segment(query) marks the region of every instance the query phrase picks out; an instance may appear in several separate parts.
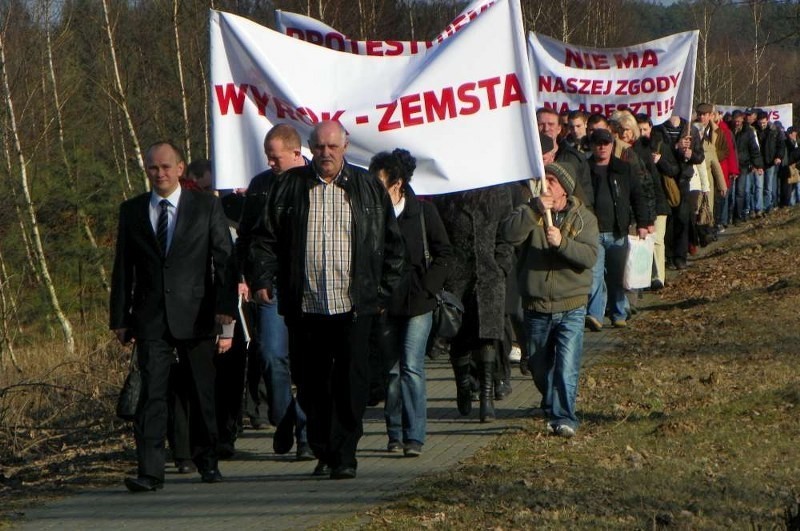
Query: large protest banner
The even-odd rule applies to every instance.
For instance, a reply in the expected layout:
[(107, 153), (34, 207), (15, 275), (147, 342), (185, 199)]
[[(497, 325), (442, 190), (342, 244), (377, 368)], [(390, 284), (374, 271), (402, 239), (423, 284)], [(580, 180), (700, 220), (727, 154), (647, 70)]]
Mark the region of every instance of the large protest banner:
[(423, 54), (458, 32), (467, 24), (496, 2), (496, 0), (474, 0), (460, 13), (434, 38), (429, 41), (399, 41), (395, 40), (381, 41), (370, 40), (366, 41), (353, 40), (319, 20), (300, 14), (275, 10), (275, 23), (277, 31), (298, 39), (334, 50), (362, 55), (389, 56)]
[(281, 34), (234, 15), (212, 10), (210, 25), (211, 51), (211, 100), (213, 155), (217, 189), (245, 187), (251, 177), (267, 167), (261, 145), (265, 132), (275, 123), (286, 122), (296, 126), (305, 139), (317, 121), (328, 119), (339, 120), (349, 132), (348, 161), (365, 166), (376, 152), (402, 147), (416, 156), (418, 165), (412, 184), (418, 194), (435, 194), (459, 191), (543, 175), (541, 152), (536, 133), (533, 95), (520, 9), (518, 0), (496, 0), (490, 7), (425, 54), (390, 56), (358, 55), (335, 51)]
[(529, 33), (528, 44), (530, 65), (537, 94), (536, 105), (549, 107), (558, 111), (579, 109), (588, 113), (611, 114), (614, 110), (627, 107), (634, 113), (647, 113), (656, 125), (676, 114), (688, 119), (692, 113), (698, 31), (689, 31), (633, 46), (605, 49), (570, 45), (536, 33)]
[[(752, 107), (760, 109), (768, 113), (770, 122), (781, 122), (785, 129), (792, 125), (793, 125), (793, 107), (791, 103), (786, 104), (781, 104), (762, 106), (758, 106)], [(743, 106), (723, 105), (715, 105), (716, 110), (723, 114), (737, 110), (744, 110), (748, 107)]]

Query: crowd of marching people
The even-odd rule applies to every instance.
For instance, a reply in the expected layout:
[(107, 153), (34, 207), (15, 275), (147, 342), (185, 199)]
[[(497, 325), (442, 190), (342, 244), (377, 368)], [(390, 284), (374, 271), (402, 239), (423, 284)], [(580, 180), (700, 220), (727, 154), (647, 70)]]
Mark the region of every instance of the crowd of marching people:
[[(383, 400), (388, 450), (412, 457), (422, 454), (427, 435), (425, 359), (448, 351), (454, 377), (454, 404), (462, 416), (472, 415), (475, 401), (480, 423), (495, 419), (495, 402), (511, 394), (511, 352), (520, 349), (520, 370), (531, 377), (542, 398), (531, 414), (545, 419), (549, 433), (570, 438), (580, 429), (576, 401), (585, 330), (626, 327), (633, 311), (623, 281), (630, 237), (654, 240), (650, 291), (666, 287), (666, 270), (687, 268), (691, 256), (731, 225), (800, 203), (800, 148), (795, 127), (785, 128), (758, 108), (721, 115), (711, 104), (698, 104), (693, 121), (676, 115), (656, 126), (648, 116), (621, 109), (608, 116), (539, 108), (537, 118), (545, 177), (430, 197), (418, 197), (413, 190), (414, 155), (401, 148), (375, 154), (367, 170), (347, 163), (347, 133), (337, 121), (316, 124), (307, 143), (313, 159), (302, 157), (300, 134), (286, 123), (271, 128), (263, 142), (269, 169), (251, 180), (249, 187), (222, 200), (236, 245), (218, 249), (212, 260), (217, 307), (207, 317), (227, 329), (212, 356), (216, 365), (216, 395), (197, 391), (210, 377), (199, 377), (199, 355), (172, 328), (171, 317), (149, 338), (136, 318), (139, 287), (121, 282), (112, 294), (112, 326), (123, 343), (133, 338), (146, 355), (143, 376), (165, 383), (146, 381), (134, 424), (140, 460), (138, 477), (125, 482), (131, 491), (155, 490), (163, 486), (163, 440), (166, 434), (179, 472), (198, 470), (204, 482), (221, 481), (217, 460), (235, 456), (235, 439), (247, 415), (254, 429), (267, 422), (274, 426), (273, 451), (283, 455), (295, 447), (297, 461), (317, 460), (313, 475), (347, 480), (357, 476), (356, 454), (365, 408)], [(155, 190), (143, 200), (165, 264), (184, 234), (180, 232), (181, 202), (168, 214), (162, 198), (206, 193), (208, 165), (194, 165), (198, 177), (164, 184), (161, 172), (183, 173), (181, 151), (167, 142), (148, 150), (148, 172)], [(462, 324), (454, 337), (437, 339), (435, 314), (443, 291), (457, 298), (463, 309)], [(122, 219), (133, 214), (121, 211), (116, 277), (142, 274), (125, 270), (146, 267), (126, 245)], [(177, 351), (181, 363), (154, 365), (156, 350)], [(237, 274), (239, 283), (219, 278), (223, 263)], [(242, 412), (243, 390), (251, 406)], [(252, 403), (266, 405), (266, 417)], [(231, 311), (238, 295), (241, 311)], [(244, 391), (245, 372), (253, 376)], [(123, 265), (120, 253), (135, 265)]]

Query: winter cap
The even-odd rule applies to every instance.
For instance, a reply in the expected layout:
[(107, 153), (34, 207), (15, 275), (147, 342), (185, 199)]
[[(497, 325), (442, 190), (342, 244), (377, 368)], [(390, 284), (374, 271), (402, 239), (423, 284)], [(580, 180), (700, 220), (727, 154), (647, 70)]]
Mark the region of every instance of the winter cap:
[(757, 114), (757, 120), (767, 119), (769, 118), (769, 114), (765, 111), (761, 110), (759, 110)]
[(569, 163), (562, 162), (560, 163), (552, 163), (545, 166), (545, 174), (549, 174), (555, 176), (566, 192), (568, 196), (572, 196), (574, 192), (576, 184), (575, 173), (574, 167)]
[(606, 144), (613, 143), (614, 139), (610, 131), (606, 129), (595, 129), (591, 134), (589, 138), (591, 144)]

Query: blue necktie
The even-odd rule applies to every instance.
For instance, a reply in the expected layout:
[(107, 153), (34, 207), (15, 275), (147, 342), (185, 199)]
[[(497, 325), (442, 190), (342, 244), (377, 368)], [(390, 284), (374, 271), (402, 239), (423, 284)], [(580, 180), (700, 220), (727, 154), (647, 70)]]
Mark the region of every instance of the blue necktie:
[(167, 252), (168, 232), (168, 213), (169, 201), (162, 199), (159, 203), (160, 211), (157, 223), (157, 229), (156, 234), (158, 243), (163, 256), (166, 256)]

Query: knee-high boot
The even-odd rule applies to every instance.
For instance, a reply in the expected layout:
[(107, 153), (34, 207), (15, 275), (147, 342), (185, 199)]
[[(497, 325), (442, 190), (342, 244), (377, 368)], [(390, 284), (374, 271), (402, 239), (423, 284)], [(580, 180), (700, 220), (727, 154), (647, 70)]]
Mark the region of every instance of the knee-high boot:
[(480, 422), (491, 422), (495, 419), (493, 381), (496, 353), (494, 346), (488, 345), (482, 347), (481, 352), (481, 361), (479, 370), (480, 382)]
[(469, 415), (472, 409), (471, 396), (471, 384), (470, 365), (471, 357), (469, 355), (456, 358), (451, 358), (451, 362), (453, 367), (457, 389), (457, 404), (459, 413), (463, 416)]

